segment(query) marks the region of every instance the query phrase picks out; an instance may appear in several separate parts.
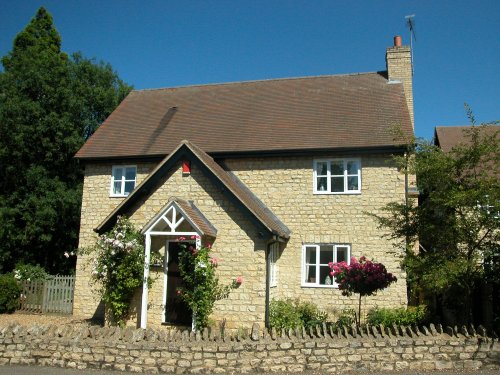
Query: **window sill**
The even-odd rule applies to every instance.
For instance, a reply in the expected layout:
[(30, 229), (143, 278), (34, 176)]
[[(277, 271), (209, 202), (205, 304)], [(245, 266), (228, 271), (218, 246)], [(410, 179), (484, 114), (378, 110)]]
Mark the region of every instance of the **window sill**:
[(343, 192), (330, 192), (324, 191), (326, 192), (320, 191), (317, 191), (313, 192), (313, 195), (361, 195), (361, 191)]
[(338, 289), (338, 285), (325, 285), (307, 284), (303, 284), (302, 283), (301, 288), (323, 288)]
[(124, 198), (128, 197), (128, 195), (109, 195), (110, 198)]

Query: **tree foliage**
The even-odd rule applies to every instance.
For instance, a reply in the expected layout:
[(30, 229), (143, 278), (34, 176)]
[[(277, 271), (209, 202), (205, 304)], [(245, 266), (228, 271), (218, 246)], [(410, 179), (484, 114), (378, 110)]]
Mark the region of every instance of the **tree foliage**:
[[(473, 291), (478, 281), (497, 282), (500, 275), (500, 219), (499, 152), (498, 131), (486, 131), (488, 125), (475, 125), (474, 119), (469, 110), (472, 126), (463, 132), (465, 141), (447, 152), (428, 142), (416, 140), (412, 157), (399, 159), (416, 177), (421, 197), (418, 205), (414, 203), (393, 202), (385, 207), (385, 214), (377, 217), (381, 226), (390, 229), (390, 235), (398, 246), (404, 245), (406, 249), (404, 264), (408, 273), (408, 280), (414, 294), (421, 292), (442, 296), (448, 304), (463, 311), (464, 321), (471, 322), (471, 299)], [(416, 254), (414, 248), (416, 243), (420, 243), (420, 249)]]
[(82, 185), (82, 168), (73, 156), (83, 143), (128, 93), (131, 88), (121, 81), (109, 65), (102, 63), (97, 64), (78, 53), (70, 57), (61, 50), (61, 38), (54, 26), (52, 17), (44, 8), (40, 8), (27, 26), (15, 37), (11, 52), (2, 58), (3, 71), (0, 76), (0, 270), (11, 270), (17, 262), (39, 264), (52, 272), (66, 272), (72, 263), (63, 256), (65, 251), (70, 252), (76, 248), (78, 232)]

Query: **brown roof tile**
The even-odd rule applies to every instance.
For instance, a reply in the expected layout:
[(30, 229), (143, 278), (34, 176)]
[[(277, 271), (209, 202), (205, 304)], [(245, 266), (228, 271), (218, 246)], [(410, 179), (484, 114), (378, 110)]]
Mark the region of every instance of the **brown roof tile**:
[[(445, 152), (449, 152), (453, 147), (461, 145), (467, 145), (469, 142), (469, 136), (467, 131), (471, 129), (471, 126), (439, 126), (435, 128), (435, 143)], [(490, 137), (496, 136), (494, 137), (500, 138), (500, 126), (492, 124), (490, 125), (485, 125), (480, 128), (481, 136)]]
[(171, 152), (184, 138), (202, 146), (207, 153), (298, 150), (393, 146), (403, 143), (394, 140), (391, 128), (396, 125), (401, 127), (406, 134), (413, 134), (403, 90), (401, 83), (389, 83), (383, 73), (366, 73), (361, 74), (282, 79), (136, 91), (131, 92), (75, 156), (82, 159), (142, 156), (164, 156)]

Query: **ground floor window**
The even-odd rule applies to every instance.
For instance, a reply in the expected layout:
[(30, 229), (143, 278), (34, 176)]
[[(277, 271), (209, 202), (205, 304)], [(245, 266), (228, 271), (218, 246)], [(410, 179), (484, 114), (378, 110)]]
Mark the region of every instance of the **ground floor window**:
[(351, 246), (347, 244), (307, 244), (302, 246), (303, 255), (302, 286), (331, 287), (338, 287), (334, 279), (330, 274), (331, 270), (328, 265), (331, 262), (339, 262), (344, 261), (350, 263)]
[(270, 268), (269, 283), (270, 287), (276, 287), (277, 285), (277, 265), (276, 263), (278, 258), (279, 248), (279, 244), (280, 243), (276, 242), (272, 244), (271, 243), (270, 248), (269, 256)]

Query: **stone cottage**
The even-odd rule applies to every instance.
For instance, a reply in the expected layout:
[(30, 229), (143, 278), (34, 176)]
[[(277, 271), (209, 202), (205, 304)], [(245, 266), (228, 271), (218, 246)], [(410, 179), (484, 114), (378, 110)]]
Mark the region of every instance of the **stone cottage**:
[[(218, 270), (222, 282), (227, 283), (239, 275), (244, 278), (243, 284), (226, 299), (217, 302), (212, 319), (215, 324), (225, 318), (228, 327), (250, 326), (255, 322), (266, 324), (271, 299), (296, 298), (312, 302), (328, 312), (356, 306), (356, 298), (343, 297), (329, 274), (328, 263), (365, 255), (385, 264), (398, 278), (398, 283), (366, 300), (367, 307), (380, 306), (395, 307), (404, 306), (407, 300), (405, 276), (400, 267), (400, 256), (368, 213), (381, 213), (380, 208), (390, 201), (402, 201), (406, 198), (408, 181), (392, 160), (393, 155), (405, 153), (404, 138), (413, 134), (412, 68), (409, 47), (401, 45), (401, 37), (395, 37), (395, 44), (386, 51), (387, 70), (378, 72), (256, 81), (132, 91), (75, 156), (86, 165), (81, 216), (80, 247), (90, 246), (99, 234), (111, 229), (119, 215), (127, 215), (145, 235), (146, 255), (159, 251), (165, 262), (144, 269), (159, 276), (151, 288), (144, 286), (134, 301), (131, 323), (142, 327), (166, 324), (189, 324), (191, 317), (183, 311), (174, 293), (180, 279), (176, 267), (180, 237), (200, 236), (195, 245), (212, 244), (214, 256), (220, 259)], [(78, 258), (74, 310), (75, 315), (88, 318), (99, 313), (99, 302), (89, 288), (90, 271), (84, 267), (86, 259)]]

